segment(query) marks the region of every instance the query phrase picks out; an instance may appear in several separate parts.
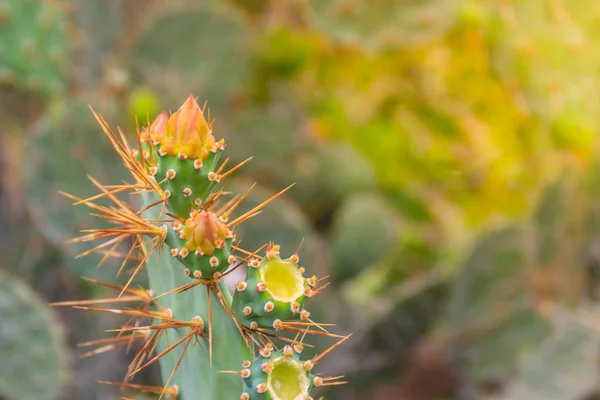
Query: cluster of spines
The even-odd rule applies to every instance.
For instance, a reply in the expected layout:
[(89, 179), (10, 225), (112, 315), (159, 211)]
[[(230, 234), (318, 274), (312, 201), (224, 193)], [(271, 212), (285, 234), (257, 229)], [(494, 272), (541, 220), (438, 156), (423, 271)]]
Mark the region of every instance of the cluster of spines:
[[(237, 325), (246, 344), (253, 350), (252, 341), (256, 344), (276, 338), (286, 341), (291, 340), (266, 332), (270, 330), (322, 335), (346, 339), (329, 333), (309, 319), (310, 313), (304, 309), (304, 301), (318, 292), (316, 277), (304, 278), (297, 253), (286, 259), (279, 258), (279, 246), (268, 244), (265, 257), (241, 249), (235, 245), (234, 227), (260, 213), (261, 209), (290, 188), (291, 186), (233, 220), (228, 220), (231, 214), (252, 189), (217, 208), (218, 201), (224, 192), (214, 190), (214, 184), (243, 164), (237, 166), (222, 174), (225, 162), (216, 170), (216, 165), (225, 142), (213, 140), (211, 124), (207, 123), (195, 100), (191, 96), (184, 105), (169, 118), (164, 112), (148, 128), (138, 135), (138, 150), (132, 150), (122, 132), (116, 136), (102, 118), (94, 113), (103, 130), (137, 181), (132, 185), (105, 186), (91, 178), (102, 193), (84, 200), (68, 194), (78, 204), (85, 204), (117, 227), (87, 230), (77, 241), (104, 240), (101, 244), (81, 255), (100, 252), (108, 256), (123, 256), (120, 272), (128, 260), (139, 261), (126, 285), (122, 287), (95, 282), (121, 291), (119, 297), (101, 300), (62, 303), (89, 310), (130, 316), (130, 320), (118, 330), (117, 338), (91, 342), (87, 345), (102, 345), (86, 354), (96, 354), (136, 342), (143, 344), (130, 365), (130, 371), (123, 385), (140, 386), (126, 382), (134, 375), (183, 343), (182, 358), (193, 339), (203, 335), (204, 322), (199, 316), (188, 322), (175, 319), (171, 310), (162, 307), (155, 298), (171, 293), (186, 291), (200, 284), (215, 292), (220, 302)], [(181, 262), (182, 272), (196, 281), (155, 297), (147, 292), (129, 288), (134, 278), (145, 264), (152, 252), (161, 250), (167, 244), (171, 254)], [(217, 281), (246, 262), (249, 266), (246, 280), (237, 284), (232, 307), (225, 300)], [(128, 190), (137, 193), (151, 191), (160, 199), (137, 212), (114, 195)], [(190, 332), (153, 358), (158, 341), (168, 329), (190, 327)], [(143, 300), (138, 309), (92, 308), (86, 305)], [(161, 206), (160, 220), (146, 220), (141, 216), (144, 211), (155, 206)], [(161, 391), (161, 395), (177, 396), (178, 389), (169, 386), (174, 370)], [(208, 358), (212, 361), (211, 312), (208, 316)], [(128, 237), (134, 239), (128, 254), (119, 253), (118, 248)], [(106, 207), (95, 204), (94, 199), (108, 197), (117, 207)], [(301, 344), (294, 342), (293, 346), (286, 346), (279, 357), (287, 357), (290, 350), (301, 348)], [(272, 343), (261, 347), (259, 358), (272, 350)], [(141, 326), (142, 317), (159, 321), (153, 325)], [(144, 236), (150, 237), (151, 248), (146, 251)], [(245, 257), (235, 257), (232, 251), (240, 251)], [(256, 395), (263, 389), (262, 383), (257, 383)], [(319, 327), (323, 332), (309, 330), (312, 325)], [(314, 378), (309, 387), (320, 382), (318, 378)], [(139, 258), (135, 250), (142, 250)]]

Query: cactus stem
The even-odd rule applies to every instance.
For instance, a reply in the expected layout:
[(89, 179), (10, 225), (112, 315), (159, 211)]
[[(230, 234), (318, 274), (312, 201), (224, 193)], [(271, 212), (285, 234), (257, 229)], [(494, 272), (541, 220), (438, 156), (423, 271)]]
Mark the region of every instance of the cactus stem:
[(207, 307), (208, 321), (209, 341), (208, 339), (209, 345), (209, 362), (212, 367), (213, 352), (212, 339), (212, 317), (211, 302), (210, 289), (211, 291), (210, 285), (206, 285), (207, 293)]
[(158, 400), (161, 400), (167, 389), (176, 372), (179, 367), (184, 356), (190, 344), (193, 340), (194, 339), (193, 332), (191, 332), (189, 337), (186, 342), (179, 358), (175, 365), (160, 394)]

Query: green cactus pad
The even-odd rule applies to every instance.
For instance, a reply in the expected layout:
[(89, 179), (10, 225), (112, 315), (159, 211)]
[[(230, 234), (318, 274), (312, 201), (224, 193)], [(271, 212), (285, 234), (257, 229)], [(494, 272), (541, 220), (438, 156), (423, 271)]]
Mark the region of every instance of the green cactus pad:
[(261, 262), (254, 260), (250, 260), (246, 281), (237, 283), (232, 308), (235, 315), (240, 324), (249, 328), (279, 329), (278, 323), (294, 320), (307, 319), (309, 314), (304, 308), (304, 301), (313, 293), (309, 282), (315, 278), (307, 279), (302, 276), (302, 271), (298, 265), (297, 254), (287, 259), (281, 259), (278, 253), (278, 246), (272, 246), (267, 252), (267, 257), (263, 258)]
[(209, 280), (218, 279), (221, 274), (226, 271), (235, 260), (231, 253), (233, 234), (213, 211), (193, 211), (191, 216), (183, 224), (176, 222), (171, 226), (175, 233), (168, 236), (167, 243), (171, 249), (170, 254), (180, 260), (186, 268), (184, 273), (196, 279), (202, 279)]
[[(213, 178), (217, 164), (220, 158), (221, 150), (211, 154), (200, 164), (194, 160), (188, 159), (179, 159), (178, 157), (166, 155), (158, 158), (156, 178), (158, 182), (162, 182), (161, 187), (169, 193), (168, 201), (168, 205), (172, 212), (181, 217), (188, 217), (194, 204), (201, 204), (214, 190), (218, 178)], [(176, 172), (171, 179), (167, 178), (172, 175), (172, 171)]]
[(287, 346), (275, 352), (268, 348), (261, 350), (259, 357), (252, 362), (244, 361), (241, 374), (244, 386), (240, 400), (301, 400), (310, 399), (309, 393), (314, 385), (314, 377), (310, 372), (312, 365), (311, 361), (304, 362), (300, 361), (301, 346)]
[(52, 400), (58, 398), (67, 371), (66, 350), (60, 332), (59, 325), (42, 299), (19, 278), (0, 271), (0, 341), (0, 352), (3, 361), (0, 366), (0, 397), (9, 400)]
[(20, 92), (36, 94), (45, 97), (58, 94), (64, 91), (66, 84), (66, 65), (68, 58), (68, 54), (65, 50), (69, 48), (67, 18), (63, 11), (53, 1), (42, 1), (0, 0), (0, 84)]

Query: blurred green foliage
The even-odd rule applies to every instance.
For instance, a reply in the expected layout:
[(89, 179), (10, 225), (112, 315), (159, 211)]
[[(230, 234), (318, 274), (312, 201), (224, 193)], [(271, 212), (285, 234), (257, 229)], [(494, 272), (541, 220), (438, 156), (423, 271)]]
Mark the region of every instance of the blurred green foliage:
[(32, 95), (47, 97), (52, 96), (56, 97), (64, 93), (67, 85), (67, 67), (69, 60), (71, 48), (68, 33), (68, 20), (58, 1), (36, 1), (2, 0), (0, 4), (0, 83), (5, 87)]
[(0, 378), (0, 396), (9, 400), (27, 400), (31, 399), (50, 400), (56, 399), (60, 395), (62, 385), (67, 375), (67, 360), (68, 354), (59, 323), (55, 320), (49, 307), (30, 287), (17, 276), (0, 271), (0, 334), (0, 352), (2, 359)]
[[(214, 1), (92, 1), (78, 4), (71, 13), (60, 1), (0, 1), (0, 77), (28, 99), (44, 94), (44, 115), (16, 121), (2, 138), (2, 204), (26, 204), (29, 220), (25, 223), (8, 210), (0, 225), (38, 231), (64, 260), (72, 260), (74, 248), (61, 243), (87, 224), (88, 216), (55, 194), (59, 188), (85, 197), (91, 186), (80, 166), (105, 183), (120, 181), (122, 171), (87, 108), (89, 102), (110, 120), (117, 120), (127, 134), (163, 108), (171, 109), (190, 93), (209, 104), (216, 138), (226, 137), (232, 164), (252, 154), (255, 158), (240, 171), (230, 189), (243, 191), (254, 180), (262, 183), (246, 206), (275, 192), (292, 179), (296, 184), (287, 200), (279, 200), (244, 228), (245, 247), (254, 250), (269, 240), (281, 241), (283, 251), (293, 251), (304, 238), (300, 261), (332, 279), (319, 311), (347, 331), (356, 331), (357, 344), (332, 359), (323, 372), (353, 376), (349, 386), (327, 392), (328, 398), (364, 399), (438, 399), (467, 392), (474, 398), (485, 398), (494, 386), (508, 398), (584, 398), (596, 389), (592, 384), (547, 386), (542, 381), (570, 382), (596, 368), (598, 362), (587, 359), (600, 335), (580, 320), (576, 327), (556, 326), (557, 308), (567, 320), (595, 307), (600, 266), (599, 244), (598, 117), (600, 6), (591, 0), (532, 2), (478, 0), (376, 1), (372, 4), (356, 0)], [(413, 390), (414, 370), (423, 382), (441, 382), (439, 364), (459, 374), (451, 391), (424, 396)], [(452, 359), (445, 364), (414, 354), (419, 341), (439, 342)], [(54, 266), (54, 275), (90, 275), (95, 261), (83, 259)], [(4, 255), (26, 244), (30, 235), (20, 232), (8, 239), (0, 235)], [(36, 282), (35, 288), (54, 300), (58, 290)], [(382, 396), (378, 389), (388, 384), (396, 389)], [(101, 273), (113, 274), (115, 268), (108, 266)], [(66, 59), (73, 50), (81, 57)]]

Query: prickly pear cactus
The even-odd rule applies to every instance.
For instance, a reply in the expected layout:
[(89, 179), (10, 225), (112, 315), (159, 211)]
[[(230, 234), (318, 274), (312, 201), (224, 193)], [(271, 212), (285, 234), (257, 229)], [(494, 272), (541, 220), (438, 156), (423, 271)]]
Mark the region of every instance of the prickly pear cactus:
[(67, 77), (67, 68), (69, 43), (68, 38), (68, 22), (65, 14), (58, 1), (36, 1), (0, 0), (0, 84), (18, 91), (30, 93), (44, 97), (52, 95), (58, 95), (64, 91)]
[(30, 288), (16, 276), (0, 271), (0, 341), (0, 355), (2, 359), (0, 377), (0, 397), (10, 400), (55, 400), (60, 395), (62, 385), (67, 375), (66, 349), (58, 323), (43, 300)]
[[(244, 164), (225, 169), (226, 162), (216, 165), (225, 143), (216, 141), (200, 107), (192, 96), (171, 116), (163, 113), (137, 135), (135, 147), (130, 145), (125, 134), (116, 134), (98, 114), (94, 114), (103, 131), (134, 178), (134, 183), (107, 186), (93, 179), (100, 193), (85, 199), (65, 193), (67, 197), (94, 210), (95, 215), (112, 223), (108, 228), (85, 229), (79, 240), (84, 242), (101, 241), (87, 253), (101, 252), (124, 259), (119, 274), (130, 260), (138, 265), (128, 270), (128, 282), (122, 286), (95, 281), (99, 285), (119, 290), (122, 297), (94, 300), (94, 305), (124, 301), (140, 302), (139, 308), (87, 307), (87, 301), (66, 302), (55, 305), (73, 305), (90, 311), (129, 315), (136, 322), (123, 324), (114, 338), (100, 340), (111, 349), (128, 343), (123, 339), (141, 341), (141, 347), (132, 360), (124, 383), (107, 384), (159, 394), (159, 398), (205, 400), (265, 398), (276, 400), (309, 400), (311, 387), (342, 384), (334, 378), (315, 378), (309, 373), (313, 365), (347, 338), (326, 331), (323, 325), (312, 321), (304, 305), (305, 299), (318, 294), (328, 285), (315, 276), (304, 278), (305, 269), (298, 265), (299, 256), (295, 254), (284, 260), (279, 255), (279, 247), (270, 242), (256, 250), (244, 250), (237, 235), (239, 226), (256, 217), (291, 186), (244, 211), (237, 207), (248, 197), (254, 186), (235, 196), (212, 185)], [(303, 361), (296, 355), (310, 336), (341, 339), (323, 352)], [(144, 386), (129, 382), (143, 369), (159, 361), (164, 383), (159, 386)], [(225, 277), (239, 268), (247, 268), (246, 279), (237, 284), (234, 299), (226, 284)], [(145, 290), (132, 285), (144, 271), (148, 274), (149, 288)], [(127, 191), (141, 199), (142, 206), (125, 203), (120, 197)], [(250, 369), (234, 371), (242, 363), (259, 365), (251, 382), (247, 380)], [(282, 341), (286, 347), (278, 353), (273, 351), (274, 341)], [(117, 246), (130, 243), (129, 251), (124, 252)], [(282, 335), (296, 333), (294, 340)], [(258, 253), (267, 246), (264, 258)], [(144, 327), (140, 318), (150, 321)]]

